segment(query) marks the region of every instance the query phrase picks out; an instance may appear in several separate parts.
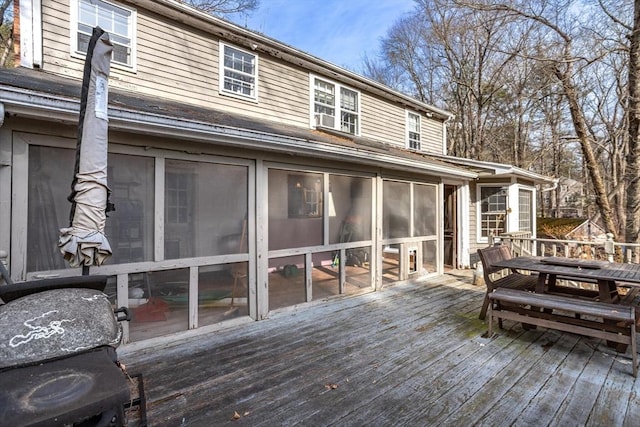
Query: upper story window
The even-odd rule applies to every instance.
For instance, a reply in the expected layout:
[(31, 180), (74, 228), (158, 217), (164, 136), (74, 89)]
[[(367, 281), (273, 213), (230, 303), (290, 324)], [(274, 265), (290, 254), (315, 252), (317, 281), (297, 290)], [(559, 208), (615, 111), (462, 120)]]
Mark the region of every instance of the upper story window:
[(72, 11), (77, 13), (72, 16), (72, 27), (73, 31), (72, 38), (74, 52), (86, 54), (93, 28), (97, 26), (108, 32), (113, 46), (112, 63), (130, 68), (134, 68), (134, 37), (135, 11), (101, 0), (75, 0), (72, 4)]
[(258, 56), (220, 42), (220, 56), (221, 60), (220, 65), (220, 92), (231, 95), (257, 100)]
[(411, 112), (407, 112), (407, 148), (414, 150), (421, 150), (421, 120), (420, 115)]
[(329, 81), (321, 79), (317, 77), (312, 77), (312, 122), (315, 126), (329, 128), (356, 135), (360, 132), (359, 126), (360, 118), (360, 96), (359, 92)]

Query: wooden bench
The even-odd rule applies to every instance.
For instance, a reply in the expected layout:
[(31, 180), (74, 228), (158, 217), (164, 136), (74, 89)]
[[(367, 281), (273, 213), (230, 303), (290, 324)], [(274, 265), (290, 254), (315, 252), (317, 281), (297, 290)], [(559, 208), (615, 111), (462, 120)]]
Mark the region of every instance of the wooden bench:
[(633, 376), (637, 377), (637, 356), (635, 310), (633, 306), (606, 303), (548, 294), (534, 293), (526, 291), (503, 288), (498, 288), (488, 296), (491, 302), (488, 309), (488, 337), (493, 336), (492, 326), (495, 319), (507, 319), (529, 325), (533, 325), (602, 339), (612, 342), (629, 345), (631, 350), (633, 366)]
[[(513, 270), (506, 269), (501, 267), (496, 267), (494, 263), (512, 258), (512, 254), (509, 247), (505, 245), (498, 245), (477, 250), (482, 263), (484, 279), (487, 289), (479, 317), (480, 320), (484, 320), (486, 315), (489, 304), (489, 295), (496, 289), (501, 288), (505, 288), (527, 290), (534, 291), (536, 286), (538, 277), (537, 275), (526, 275)], [(496, 277), (501, 274), (505, 274), (500, 277)]]

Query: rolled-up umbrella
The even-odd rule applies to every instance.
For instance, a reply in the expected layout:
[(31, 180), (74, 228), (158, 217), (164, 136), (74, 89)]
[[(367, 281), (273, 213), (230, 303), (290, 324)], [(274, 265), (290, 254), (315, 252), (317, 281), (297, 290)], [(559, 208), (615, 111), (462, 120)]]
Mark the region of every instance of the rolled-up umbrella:
[(111, 56), (113, 48), (108, 33), (96, 26), (90, 39), (84, 68), (74, 177), (71, 184), (72, 192), (68, 198), (72, 205), (70, 213), (70, 226), (60, 230), (59, 247), (64, 257), (72, 267), (83, 266), (83, 274), (88, 274), (90, 265), (100, 266), (111, 254), (111, 248), (104, 232), (107, 212), (112, 209), (109, 199), (110, 191), (107, 184), (108, 115), (108, 84)]

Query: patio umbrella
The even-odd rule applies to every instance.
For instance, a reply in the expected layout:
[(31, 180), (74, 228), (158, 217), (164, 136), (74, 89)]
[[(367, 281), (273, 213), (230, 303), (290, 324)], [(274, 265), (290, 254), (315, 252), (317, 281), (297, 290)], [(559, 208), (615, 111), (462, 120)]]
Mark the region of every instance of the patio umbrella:
[(83, 274), (88, 274), (90, 265), (100, 266), (111, 254), (111, 248), (104, 232), (107, 212), (112, 209), (109, 199), (110, 190), (107, 185), (108, 107), (108, 84), (112, 47), (108, 33), (96, 26), (89, 42), (83, 77), (76, 157), (74, 176), (71, 186), (73, 190), (68, 199), (72, 204), (70, 214), (70, 226), (60, 230), (59, 247), (64, 257), (72, 267), (83, 266)]

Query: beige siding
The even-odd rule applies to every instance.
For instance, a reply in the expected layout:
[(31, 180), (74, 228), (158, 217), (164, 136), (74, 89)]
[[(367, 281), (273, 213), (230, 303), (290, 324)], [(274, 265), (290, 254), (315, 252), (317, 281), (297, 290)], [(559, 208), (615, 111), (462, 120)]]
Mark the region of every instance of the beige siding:
[[(309, 72), (303, 69), (262, 52), (258, 52), (258, 100), (244, 100), (219, 93), (219, 39), (213, 34), (168, 19), (150, 12), (140, 7), (131, 7), (125, 2), (121, 3), (126, 6), (136, 10), (136, 32), (135, 71), (112, 64), (110, 85), (116, 88), (188, 103), (302, 127), (309, 127), (310, 105)], [(52, 0), (43, 3), (43, 67), (46, 71), (81, 79), (85, 58), (72, 55), (70, 43), (71, 30), (69, 0)], [(392, 103), (374, 95), (361, 92), (361, 136), (383, 142), (404, 146), (406, 130), (405, 106)], [(423, 117), (423, 150), (442, 153), (442, 122)]]
[(399, 107), (372, 96), (363, 93), (361, 110), (362, 112), (362, 119), (361, 136), (384, 142), (405, 146), (405, 112), (404, 108)]
[(424, 115), (421, 122), (422, 132), (422, 148), (424, 151), (436, 154), (445, 154), (443, 146), (444, 130), (444, 125), (442, 121), (431, 118), (425, 118)]
[[(404, 105), (397, 105), (373, 96), (362, 94), (362, 127), (361, 136), (404, 147), (407, 140), (406, 118), (407, 110)], [(421, 147), (423, 151), (438, 154), (444, 154), (443, 146), (444, 126), (443, 121), (421, 115), (422, 141)]]
[[(132, 72), (117, 66), (112, 66), (110, 83), (113, 87), (213, 108), (222, 108), (229, 111), (301, 126), (309, 127), (308, 74), (304, 71), (291, 67), (276, 59), (259, 54), (258, 102), (241, 100), (218, 93), (218, 60), (219, 40), (206, 33), (166, 21), (162, 18), (148, 13), (143, 9), (137, 9), (136, 71)], [(73, 76), (81, 80), (84, 59), (71, 56), (69, 9), (68, 2), (46, 2), (43, 6), (43, 23), (44, 69), (54, 73)]]

